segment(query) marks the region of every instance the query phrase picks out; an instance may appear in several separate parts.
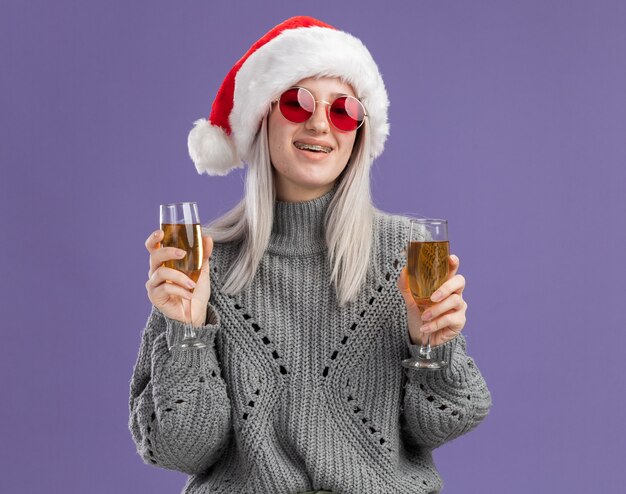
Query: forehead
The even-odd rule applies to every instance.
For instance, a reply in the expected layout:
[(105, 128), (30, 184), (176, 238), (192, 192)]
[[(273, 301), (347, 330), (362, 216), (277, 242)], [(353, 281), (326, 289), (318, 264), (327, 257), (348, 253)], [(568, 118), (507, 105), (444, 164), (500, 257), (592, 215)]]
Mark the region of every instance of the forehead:
[(299, 81), (294, 85), (306, 88), (318, 97), (340, 94), (346, 94), (352, 96), (356, 96), (355, 93), (350, 85), (338, 78), (324, 77), (310, 77)]

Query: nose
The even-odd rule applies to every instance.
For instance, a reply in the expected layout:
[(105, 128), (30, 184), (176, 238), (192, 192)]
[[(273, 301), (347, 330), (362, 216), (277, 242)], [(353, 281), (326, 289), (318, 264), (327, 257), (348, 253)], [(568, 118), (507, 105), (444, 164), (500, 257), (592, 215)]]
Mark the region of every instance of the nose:
[(327, 109), (328, 104), (324, 101), (316, 101), (315, 110), (311, 116), (306, 122), (306, 128), (317, 133), (329, 133), (330, 125), (328, 120)]

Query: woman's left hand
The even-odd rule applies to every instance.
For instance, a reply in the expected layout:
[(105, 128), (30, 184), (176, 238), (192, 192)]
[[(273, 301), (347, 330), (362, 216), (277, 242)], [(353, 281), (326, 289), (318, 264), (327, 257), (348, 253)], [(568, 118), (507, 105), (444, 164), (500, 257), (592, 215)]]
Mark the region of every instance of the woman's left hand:
[(459, 334), (465, 325), (467, 304), (463, 299), (462, 294), (465, 287), (465, 278), (457, 273), (460, 261), (456, 255), (449, 256), (450, 271), (444, 284), (432, 295), (431, 300), (435, 303), (421, 314), (411, 294), (408, 282), (408, 271), (406, 265), (401, 272), (397, 285), (405, 301), (409, 328), (409, 333), (412, 344), (419, 344), (421, 336), (426, 343), (426, 335), (430, 333), (430, 344), (435, 347), (451, 340)]

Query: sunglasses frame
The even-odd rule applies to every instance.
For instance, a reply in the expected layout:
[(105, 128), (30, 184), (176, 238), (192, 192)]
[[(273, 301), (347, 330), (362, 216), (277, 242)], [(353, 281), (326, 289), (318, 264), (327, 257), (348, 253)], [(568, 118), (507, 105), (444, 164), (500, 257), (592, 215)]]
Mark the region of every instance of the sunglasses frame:
[[(352, 132), (358, 130), (363, 124), (368, 116), (366, 109), (362, 102), (356, 97), (344, 94), (338, 96), (330, 102), (323, 100), (316, 100), (311, 91), (306, 88), (299, 86), (292, 86), (282, 92), (280, 96), (272, 101), (272, 103), (279, 103), (278, 107), (281, 114), (285, 119), (293, 123), (303, 123), (312, 117), (315, 112), (318, 103), (325, 104), (326, 106), (326, 115), (328, 120), (337, 131), (344, 133)], [(280, 100), (284, 94), (292, 89), (296, 89), (305, 91), (310, 95), (313, 102), (313, 109), (309, 117), (301, 122), (295, 122), (284, 115), (280, 106)], [(351, 98), (357, 101), (363, 110), (363, 118), (354, 130), (345, 130), (338, 128), (332, 120), (330, 114), (330, 109), (333, 103), (340, 98)]]

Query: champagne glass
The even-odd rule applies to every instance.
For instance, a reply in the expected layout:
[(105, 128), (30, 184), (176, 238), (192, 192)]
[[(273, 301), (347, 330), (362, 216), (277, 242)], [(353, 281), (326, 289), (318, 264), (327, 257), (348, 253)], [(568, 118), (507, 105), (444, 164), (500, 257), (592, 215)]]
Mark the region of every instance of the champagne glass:
[[(186, 251), (186, 255), (181, 259), (173, 259), (165, 262), (164, 266), (181, 271), (197, 283), (201, 272), (203, 253), (203, 247), (200, 222), (196, 202), (182, 202), (170, 204), (164, 204), (160, 206), (160, 226), (164, 233), (162, 247), (174, 247)], [(185, 321), (184, 339), (172, 347), (184, 349), (205, 347), (206, 345), (197, 337), (193, 327), (192, 316), (192, 300), (189, 300), (189, 322)], [(185, 319), (185, 305), (181, 297), (181, 303), (183, 310), (183, 319)]]
[[(421, 313), (434, 304), (429, 297), (446, 281), (449, 273), (449, 246), (447, 221), (439, 219), (420, 218), (410, 220), (408, 244), (406, 250), (409, 285), (413, 298)], [(419, 357), (406, 359), (401, 363), (405, 367), (415, 369), (437, 370), (447, 366), (448, 362), (433, 358), (430, 343), (430, 335), (428, 334), (424, 342), (424, 335), (420, 335)]]

